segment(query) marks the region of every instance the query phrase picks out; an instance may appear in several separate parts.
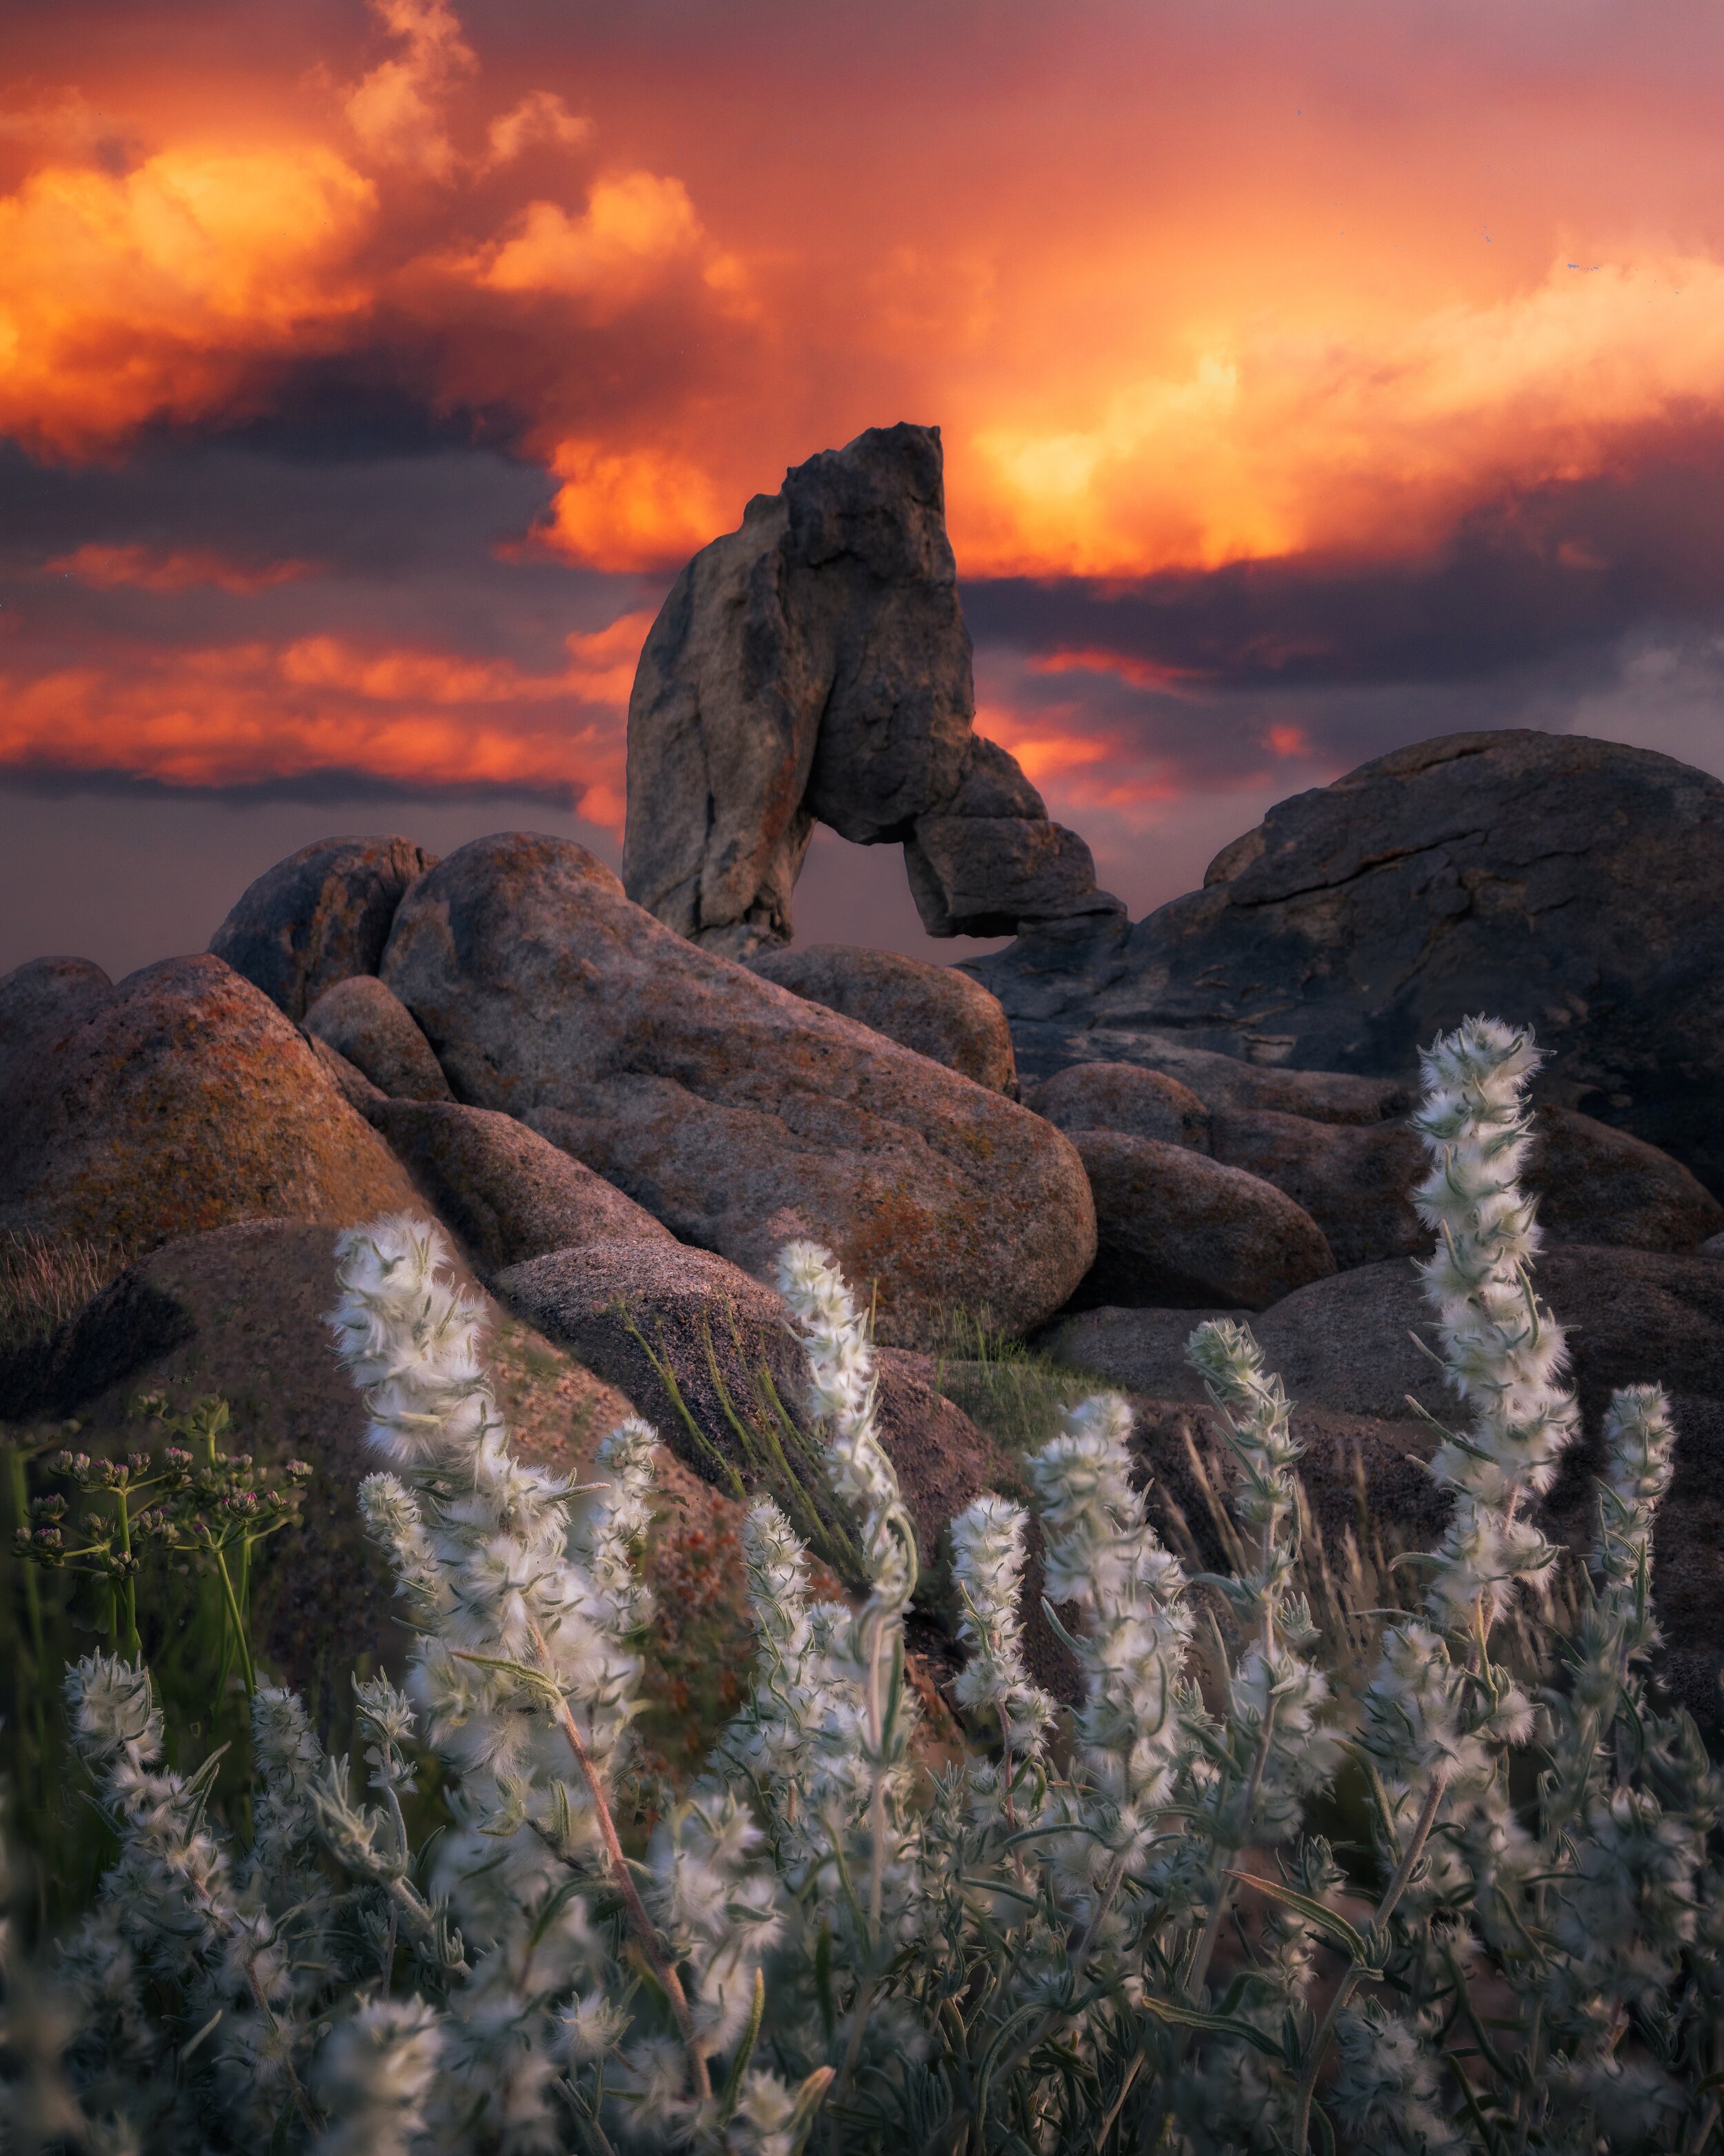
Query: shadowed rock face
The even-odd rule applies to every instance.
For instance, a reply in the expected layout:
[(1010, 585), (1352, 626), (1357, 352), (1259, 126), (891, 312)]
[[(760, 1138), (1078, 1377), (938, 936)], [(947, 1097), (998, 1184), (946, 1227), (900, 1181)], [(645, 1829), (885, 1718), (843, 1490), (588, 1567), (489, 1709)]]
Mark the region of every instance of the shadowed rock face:
[(1413, 1072), (1420, 1045), (1478, 1010), (1532, 1025), (1551, 1056), (1540, 1097), (1617, 1125), (1677, 1156), (1716, 1192), (1724, 1192), (1724, 783), (1658, 753), (1575, 737), (1506, 732), (1446, 737), (1393, 752), (1322, 788), (1284, 802), (1212, 864), (1203, 886), (1131, 927), (1074, 922), (1022, 936), (1013, 947), (967, 965), (1006, 1006), (1026, 1081), (1075, 1060), (1137, 1060), (1136, 1044), (1172, 1041), (1256, 1063), (1399, 1078)]
[(95, 1000), (12, 1086), (0, 1109), (0, 1224), (148, 1244), (257, 1216), (350, 1224), (417, 1202), (411, 1185), (381, 1139), (345, 1101), (303, 1036), (264, 994), (213, 955), (167, 961), (136, 972)]
[(1073, 1298), (1078, 1306), (1123, 1304), (1265, 1307), (1306, 1283), (1333, 1272), (1336, 1262), (1322, 1232), (1306, 1213), (1274, 1184), (1183, 1145), (1105, 1130), (1082, 1129), (1072, 1138), (1089, 1176), (1097, 1216), (1097, 1260)]
[(629, 704), (625, 885), (630, 896), (681, 935), (732, 955), (791, 938), (791, 894), (816, 819), (858, 843), (903, 842), (916, 903), (932, 935), (1008, 933), (1022, 922), (1121, 909), (1095, 889), (1092, 860), (1081, 839), (1048, 821), (1041, 798), (1008, 752), (975, 736), (972, 658), (944, 518), (942, 459), (938, 429), (904, 425), (870, 431), (789, 471), (780, 493), (751, 501), (740, 528), (711, 542), (684, 569), (646, 639)]
[(324, 991), (308, 1009), (304, 1022), (305, 1034), (332, 1048), (385, 1094), (393, 1098), (424, 1101), (450, 1101), (452, 1095), (431, 1049), (404, 1008), (380, 980), (369, 974), (351, 976)]
[(211, 939), (210, 951), (258, 987), (296, 1022), (328, 988), (352, 976), (376, 973), (399, 898), (434, 859), (404, 838), (382, 836), (319, 840), (278, 863), (249, 886)]
[(1094, 1256), (1094, 1213), (1082, 1164), (1066, 1138), (1013, 1102), (680, 938), (628, 901), (614, 876), (580, 846), (537, 836), (495, 836), (459, 850), (417, 885), (398, 915), (382, 973), (430, 1040), (459, 1099), (511, 1114), (580, 1158), (688, 1241), (762, 1274), (784, 1240), (809, 1235), (830, 1245), (861, 1292), (877, 1281), (882, 1336), (915, 1345), (941, 1306), (987, 1304), (1008, 1327), (1038, 1322), (1066, 1299)]

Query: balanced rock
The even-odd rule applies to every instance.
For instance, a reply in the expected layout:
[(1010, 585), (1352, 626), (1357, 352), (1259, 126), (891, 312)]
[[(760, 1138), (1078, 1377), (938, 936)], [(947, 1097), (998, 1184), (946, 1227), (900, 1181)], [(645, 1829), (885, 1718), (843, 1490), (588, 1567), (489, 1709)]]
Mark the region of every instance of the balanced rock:
[(415, 1101), (449, 1101), (454, 1096), (425, 1037), (397, 997), (374, 975), (350, 975), (324, 991), (310, 1007), (304, 1019), (305, 1031), (333, 1048), (387, 1096)]
[(1009, 1027), (997, 999), (957, 968), (929, 964), (895, 952), (844, 945), (818, 944), (793, 948), (763, 947), (748, 957), (750, 970), (810, 1001), (837, 1012), (1008, 1097), (1017, 1098), (1017, 1079)]
[(1190, 1147), (1204, 1153), (1212, 1151), (1211, 1116), (1203, 1101), (1188, 1086), (1165, 1074), (1128, 1064), (1095, 1063), (1071, 1065), (1034, 1089), (1026, 1105), (1066, 1132), (1101, 1129)]
[(434, 859), (410, 841), (397, 837), (332, 838), (310, 844), (273, 866), (249, 886), (211, 939), (209, 949), (263, 991), (296, 1022), (328, 988), (354, 975), (376, 973), (400, 898)]
[(1066, 1138), (1012, 1101), (680, 938), (629, 902), (611, 872), (576, 844), (521, 834), (487, 838), (459, 850), (421, 880), (401, 906), (382, 972), (426, 1034), (459, 1099), (516, 1115), (656, 1214), (679, 1237), (762, 1275), (784, 1241), (808, 1235), (829, 1245), (862, 1296), (877, 1295), (881, 1337), (915, 1345), (947, 1304), (989, 1305), (998, 1322), (1015, 1328), (1038, 1322), (1065, 1301), (1094, 1256), (1094, 1214), (1082, 1164)]
[(942, 453), (937, 429), (903, 425), (874, 430), (790, 470), (778, 495), (752, 499), (738, 530), (713, 541), (688, 563), (661, 608), (643, 649), (629, 706), (624, 880), (629, 895), (681, 935), (734, 955), (792, 937), (791, 895), (816, 819), (859, 843), (904, 843), (915, 900), (931, 934), (1002, 933), (1028, 921), (1120, 911), (1118, 902), (1095, 891), (1092, 857), (1080, 838), (1049, 823), (1040, 798), (1007, 752), (975, 736), (972, 658), (944, 518)]
[(1096, 1262), (1076, 1293), (1079, 1303), (1267, 1306), (1304, 1283), (1333, 1272), (1336, 1261), (1317, 1224), (1275, 1186), (1186, 1147), (1101, 1130), (1080, 1130), (1072, 1136), (1094, 1192), (1098, 1239)]
[(552, 1252), (599, 1242), (655, 1241), (675, 1246), (675, 1239), (656, 1219), (575, 1158), (507, 1114), (453, 1103), (396, 1099), (381, 1102), (371, 1116), (433, 1208), (485, 1272), (494, 1272)]
[(50, 957), (28, 962), (0, 979), (0, 1101), (7, 1099), (34, 1065), (52, 1060), (62, 1039), (113, 986), (108, 974), (92, 962), (80, 958)]
[(53, 1050), (14, 1076), (0, 1111), (0, 1224), (144, 1245), (253, 1216), (348, 1224), (415, 1202), (413, 1188), (384, 1143), (340, 1096), (302, 1034), (267, 998), (218, 958), (208, 955), (165, 961), (129, 975), (56, 1035)]
[(1717, 1194), (1724, 1187), (1724, 782), (1648, 750), (1573, 736), (1509, 731), (1448, 736), (1393, 752), (1326, 787), (1290, 798), (1216, 857), (1202, 890), (1176, 900), (1137, 925), (1068, 922), (969, 965), (1007, 1009), (1026, 1077), (1095, 1055), (1132, 1061), (1131, 1039), (1153, 1035), (1254, 1063), (1408, 1079), (1422, 1045), (1479, 1010), (1532, 1026), (1551, 1058), (1538, 1096), (1618, 1126), (1675, 1155)]

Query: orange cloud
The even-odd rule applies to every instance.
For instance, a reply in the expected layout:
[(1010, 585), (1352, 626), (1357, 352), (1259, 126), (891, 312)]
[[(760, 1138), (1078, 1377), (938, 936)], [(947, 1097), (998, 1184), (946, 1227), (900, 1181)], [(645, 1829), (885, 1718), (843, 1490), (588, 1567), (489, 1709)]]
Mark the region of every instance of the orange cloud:
[(1181, 688), (1199, 678), (1195, 670), (1161, 664), (1130, 654), (1094, 647), (1056, 650), (1034, 658), (1031, 663), (1034, 672), (1056, 675), (1073, 671), (1110, 673), (1136, 685), (1167, 693), (1178, 693)]
[(1485, 303), (1449, 301), (1407, 315), (1325, 293), (1320, 320), (1215, 322), (1180, 367), (1143, 374), (1123, 368), (1095, 409), (1088, 384), (1033, 388), (1037, 418), (988, 415), (958, 437), (952, 503), (956, 541), (971, 572), (1112, 578), (1306, 552), (1414, 552), (1431, 546), (1480, 495), (1583, 476), (1608, 468), (1624, 434), (1653, 417), (1724, 402), (1724, 264), (1705, 256), (1652, 253), (1583, 275), (1558, 261), (1532, 287)]
[(357, 770), (416, 787), (491, 785), (563, 791), (588, 821), (619, 829), (623, 804), (624, 704), (649, 616), (636, 613), (598, 630), (567, 638), (567, 667), (549, 676), (428, 649), (364, 649), (334, 638), (303, 639), (282, 645), (252, 641), (53, 670), (32, 679), (0, 675), (0, 768), (123, 771), (189, 788), (228, 787)]
[(739, 521), (720, 507), (716, 487), (699, 466), (670, 452), (647, 448), (608, 452), (597, 441), (575, 439), (559, 444), (550, 461), (562, 484), (535, 541), (578, 563), (609, 570), (653, 570), (674, 566), (711, 537)]
[(476, 69), (475, 57), (463, 37), (459, 20), (446, 0), (372, 0), (372, 9), (391, 34), (404, 42), (405, 50), (373, 68), (347, 95), (343, 108), (348, 124), (370, 158), (442, 182), (453, 177), (460, 162), (445, 127), (444, 95), (457, 77)]
[(560, 95), (543, 90), (531, 92), (511, 110), (491, 120), (487, 131), (488, 155), (485, 162), (489, 167), (508, 164), (529, 148), (545, 142), (570, 148), (587, 140), (592, 131), (590, 121), (570, 112)]
[(196, 549), (154, 550), (140, 546), (90, 543), (44, 563), (43, 573), (69, 576), (90, 588), (102, 590), (126, 586), (156, 593), (174, 593), (202, 586), (212, 586), (233, 594), (249, 595), (316, 573), (316, 563), (293, 559), (251, 566), (233, 562), (208, 551)]
[(90, 454), (148, 418), (196, 418), (233, 394), (249, 362), (259, 355), (327, 351), (368, 295), (348, 270), (351, 251), (369, 227), (377, 203), (372, 184), (321, 143), (302, 141), (249, 151), (192, 146), (162, 151), (121, 177), (90, 168), (49, 165), (0, 203), (0, 430), (60, 454)]
[(545, 291), (598, 300), (613, 310), (637, 300), (672, 266), (693, 257), (704, 235), (682, 182), (637, 170), (595, 182), (584, 213), (575, 218), (551, 202), (534, 201), (521, 215), (511, 236), (497, 244), (472, 270), (478, 283), (500, 292)]

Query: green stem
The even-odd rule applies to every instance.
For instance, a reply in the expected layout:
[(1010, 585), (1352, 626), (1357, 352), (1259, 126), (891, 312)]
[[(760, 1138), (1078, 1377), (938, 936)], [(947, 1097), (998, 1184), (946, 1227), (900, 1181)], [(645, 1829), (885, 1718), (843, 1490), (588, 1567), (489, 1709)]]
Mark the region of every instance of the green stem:
[(223, 1550), (218, 1545), (213, 1551), (217, 1571), (223, 1591), (227, 1614), (239, 1657), (242, 1678), (248, 1699), (254, 1696), (256, 1686), (255, 1671), (244, 1625)]
[[(128, 1568), (116, 1593), (116, 1631), (121, 1633), (121, 1641), (128, 1659), (141, 1663), (142, 1650), (137, 1628), (135, 1577)], [(118, 1551), (129, 1558), (131, 1553), (128, 1491), (123, 1486), (115, 1490)], [(123, 1630), (120, 1620), (123, 1615)]]
[[(1350, 1962), (1339, 1983), (1314, 2041), (1301, 2087), (1291, 2148), (1301, 2152), (1306, 2148), (1316, 2080), (1339, 2019), (1363, 1974), (1357, 1962)], [(1378, 1932), (1388, 1922), (1404, 1892), (1434, 1826), (1446, 1784), (1444, 1775), (1435, 1774), (1407, 1847), (1373, 1916), (1372, 1929)]]
[[(8, 1482), (14, 1525), (20, 1532), (28, 1531), (28, 1502), (24, 1449), (16, 1445), (6, 1447)], [(21, 1568), (25, 1607), (33, 1656), (38, 1672), (45, 1656), (44, 1639), (39, 1592), (33, 1563), (27, 1563)]]

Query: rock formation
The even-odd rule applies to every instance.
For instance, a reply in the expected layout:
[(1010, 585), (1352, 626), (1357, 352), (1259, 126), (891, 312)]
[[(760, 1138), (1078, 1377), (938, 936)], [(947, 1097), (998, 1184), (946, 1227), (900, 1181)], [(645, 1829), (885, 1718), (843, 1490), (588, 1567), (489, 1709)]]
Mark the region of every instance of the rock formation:
[(257, 986), (295, 1022), (331, 985), (356, 975), (375, 973), (397, 906), (413, 881), (432, 865), (433, 857), (406, 839), (381, 836), (316, 841), (278, 863), (247, 888), (211, 939), (209, 950)]
[(1008, 1327), (1039, 1322), (1065, 1301), (1094, 1257), (1094, 1212), (1082, 1165), (1067, 1138), (1015, 1103), (676, 936), (628, 900), (614, 876), (577, 844), (541, 837), (504, 834), (459, 849), (417, 883), (398, 912), (381, 973), (429, 1040), (459, 1100), (513, 1114), (622, 1189), (678, 1235), (762, 1276), (784, 1240), (810, 1235), (830, 1245), (854, 1281), (877, 1285), (881, 1336), (893, 1344), (918, 1344), (939, 1308), (987, 1304)]
[(862, 844), (903, 843), (915, 901), (931, 935), (999, 935), (1034, 922), (1121, 916), (1119, 902), (1095, 890), (1093, 860), (1082, 839), (1049, 821), (1041, 798), (1008, 752), (975, 734), (972, 654), (945, 525), (942, 449), (937, 429), (902, 425), (869, 432), (789, 471), (778, 495), (752, 499), (738, 530), (713, 541), (688, 563), (659, 613), (642, 652), (629, 706), (624, 884), (629, 896), (682, 936), (733, 957), (792, 937), (791, 894), (816, 820)]
[(9, 1081), (0, 1106), (0, 1225), (149, 1246), (166, 1239), (259, 1216), (349, 1224), (415, 1202), (412, 1186), (383, 1142), (344, 1101), (305, 1039), (266, 996), (218, 958), (206, 954), (148, 966), (78, 1006)]
[(428, 1044), (398, 999), (372, 974), (357, 974), (338, 982), (319, 995), (305, 1013), (303, 1029), (309, 1036), (334, 1050), (383, 1094), (392, 1098), (420, 1101), (449, 1101), (454, 1096)]
[[(1037, 927), (1006, 950), (967, 964), (1007, 1009), (1025, 1082), (1080, 1060), (1143, 1061), (1204, 1089), (1177, 1058), (1202, 1050), (1253, 1066), (1411, 1079), (1421, 1045), (1480, 1009), (1532, 1025), (1551, 1058), (1539, 1096), (1614, 1124), (1675, 1155), (1716, 1193), (1724, 1193), (1724, 783), (1650, 751), (1575, 737), (1518, 731), (1451, 736), (1395, 751), (1327, 787), (1290, 798), (1216, 857), (1200, 891), (1175, 900), (1139, 923), (1076, 920)], [(1296, 1101), (1264, 1099), (1252, 1105), (1297, 1110)]]
[(891, 952), (843, 945), (818, 944), (792, 948), (765, 947), (748, 957), (750, 970), (807, 999), (833, 1009), (1011, 1098), (1018, 1097), (1010, 1027), (997, 999), (955, 967), (935, 966)]

